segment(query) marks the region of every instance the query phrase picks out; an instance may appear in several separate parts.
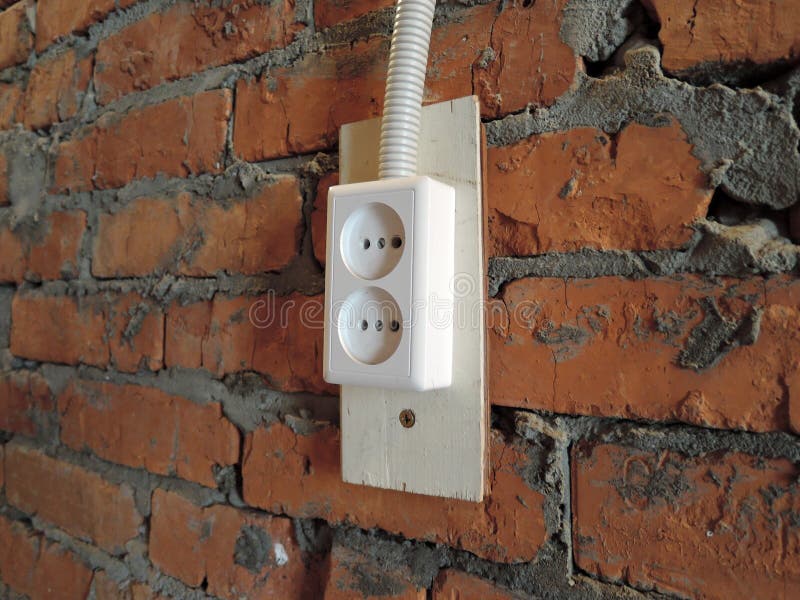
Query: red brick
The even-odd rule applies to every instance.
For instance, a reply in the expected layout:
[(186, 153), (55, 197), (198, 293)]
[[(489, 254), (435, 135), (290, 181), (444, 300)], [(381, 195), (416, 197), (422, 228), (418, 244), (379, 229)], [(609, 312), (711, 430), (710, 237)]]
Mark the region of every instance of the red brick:
[(251, 198), (236, 199), (223, 206), (214, 201), (197, 198), (185, 193), (174, 199), (148, 198), (137, 199), (116, 214), (100, 214), (98, 233), (93, 250), (92, 273), (99, 277), (139, 276), (166, 271), (191, 276), (209, 276), (221, 271), (232, 273), (255, 274), (282, 269), (298, 254), (302, 229), (302, 199), (297, 178), (279, 177)]
[(309, 435), (296, 434), (287, 426), (277, 423), (255, 431), (246, 438), (243, 469), (244, 497), (248, 504), (261, 507), (271, 512), (304, 518), (322, 518), (332, 523), (346, 522), (365, 529), (377, 527), (408, 538), (441, 543), (465, 549), (481, 557), (502, 562), (530, 561), (535, 558), (546, 537), (543, 509), (544, 496), (529, 486), (523, 475), (531, 465), (524, 441), (506, 442), (499, 433), (493, 432), (490, 445), (492, 490), (489, 496), (481, 503), (417, 495), (343, 483), (341, 479), (339, 430), (329, 425)]
[(92, 571), (80, 562), (70, 553), (58, 545), (49, 543), (41, 536), (35, 534), (20, 523), (11, 521), (0, 515), (0, 579), (13, 590), (32, 599), (73, 600), (87, 597), (92, 579)]
[(34, 514), (74, 536), (85, 539), (114, 554), (122, 553), (126, 542), (136, 537), (142, 524), (142, 517), (136, 512), (132, 488), (126, 484), (116, 485), (104, 480), (100, 475), (77, 466), (46, 456), (41, 451), (11, 443), (6, 446), (5, 468), (6, 472), (6, 493), (8, 502), (26, 513)]
[(17, 356), (41, 361), (69, 364), (84, 364), (101, 367), (113, 364), (121, 371), (136, 371), (142, 365), (153, 370), (160, 370), (163, 360), (163, 314), (158, 307), (134, 294), (75, 297), (67, 296), (47, 296), (38, 291), (17, 292), (12, 302), (11, 352)]
[(222, 161), (231, 106), (231, 90), (217, 90), (200, 93), (192, 97), (182, 97), (131, 111), (125, 114), (107, 113), (91, 128), (80, 137), (60, 144), (57, 153), (55, 176), (55, 191), (77, 191), (120, 187), (137, 178), (151, 178), (161, 174), (172, 177), (182, 177), (205, 172), (217, 173), (222, 170)]
[(734, 3), (721, 0), (646, 0), (645, 4), (660, 22), (659, 38), (664, 47), (662, 59), (663, 68), (671, 72), (682, 72), (714, 63), (741, 64), (766, 64), (783, 60), (792, 61), (800, 57), (800, 12), (773, 0), (746, 0)]
[(2, 69), (25, 62), (33, 46), (33, 36), (28, 18), (27, 11), (33, 9), (33, 0), (22, 0), (0, 13), (0, 69)]
[(440, 572), (434, 584), (432, 600), (524, 600), (522, 596), (496, 586), (490, 582), (454, 569), (445, 569)]
[(324, 600), (378, 600), (383, 599), (406, 600), (426, 600), (427, 590), (412, 582), (410, 569), (398, 567), (388, 568), (371, 557), (335, 542), (330, 557), (330, 569), (324, 595)]
[(248, 161), (254, 161), (310, 152), (333, 146), (338, 135), (338, 127), (345, 123), (380, 115), (385, 83), (385, 55), (388, 51), (388, 40), (374, 38), (368, 42), (356, 41), (351, 49), (343, 47), (329, 50), (323, 54), (309, 54), (290, 67), (275, 69), (263, 80), (239, 80), (236, 89), (236, 108), (234, 124), (234, 148), (238, 156)]
[(91, 56), (78, 60), (74, 50), (69, 50), (60, 55), (38, 62), (31, 73), (24, 99), (24, 123), (27, 128), (34, 129), (46, 128), (52, 124), (69, 119), (77, 114), (79, 106), (91, 78), (92, 64)]
[(42, 361), (72, 364), (82, 363), (97, 366), (106, 366), (109, 361), (108, 345), (103, 341), (106, 318), (104, 303), (98, 298), (50, 297), (35, 293), (17, 293), (12, 302), (11, 352), (15, 355)]
[[(589, 280), (523, 279), (506, 285), (500, 299), (493, 303), (490, 333), (490, 399), (493, 404), (541, 409), (563, 413), (688, 422), (708, 427), (772, 431), (789, 429), (789, 413), (800, 413), (800, 380), (796, 358), (800, 352), (800, 283), (789, 278), (739, 280), (705, 281), (697, 275), (634, 281), (612, 276)], [(679, 353), (688, 346), (689, 334), (711, 313), (708, 302), (716, 302), (723, 318), (739, 323), (755, 310), (764, 310), (756, 343), (733, 348), (727, 355), (720, 351), (721, 360), (700, 370), (679, 366)]]
[(23, 371), (11, 371), (0, 376), (0, 430), (32, 436), (38, 433), (38, 417), (45, 413), (52, 412), (56, 406), (48, 385), (42, 376), (35, 372)]
[(4, 130), (9, 129), (20, 120), (23, 94), (23, 89), (19, 83), (0, 83), (0, 130)]
[(107, 296), (109, 320), (106, 338), (108, 345), (111, 362), (118, 370), (126, 372), (136, 372), (141, 368), (157, 371), (163, 367), (164, 341), (164, 314), (157, 305), (135, 293)]
[(314, 14), (315, 24), (318, 30), (322, 30), (346, 21), (353, 20), (371, 12), (392, 7), (396, 4), (391, 0), (317, 0), (314, 5)]
[(681, 247), (692, 237), (692, 223), (705, 216), (712, 192), (688, 141), (679, 124), (673, 121), (672, 126), (652, 128), (636, 124), (629, 125), (612, 140), (600, 130), (589, 128), (533, 136), (512, 146), (491, 148), (488, 155), (490, 251), (493, 255), (530, 255), (556, 251), (569, 252), (583, 248), (644, 250)]
[(80, 247), (87, 223), (86, 214), (80, 210), (72, 212), (54, 212), (47, 216), (40, 226), (41, 230), (32, 235), (29, 231), (16, 232), (7, 227), (0, 228), (0, 253), (3, 257), (0, 267), (0, 282), (20, 282), (25, 278), (37, 280), (70, 279), (77, 276)]
[(680, 596), (724, 599), (761, 597), (788, 598), (800, 596), (800, 533), (795, 517), (800, 507), (800, 494), (797, 489), (798, 468), (786, 459), (768, 460), (739, 453), (719, 453), (691, 458), (668, 450), (653, 452), (608, 444), (592, 445), (585, 442), (573, 450), (573, 506), (575, 558), (578, 568), (603, 579)]
[(211, 487), (217, 487), (212, 470), (215, 465), (225, 466), (235, 464), (239, 456), (239, 435), (234, 425), (222, 415), (221, 405), (217, 403), (200, 405), (178, 396), (168, 394), (157, 389), (135, 385), (122, 385), (78, 380), (70, 383), (58, 399), (62, 443), (76, 450), (87, 448), (102, 458), (133, 467), (140, 467), (157, 474), (174, 475)]
[(37, 13), (36, 50), (40, 52), (60, 37), (73, 33), (80, 33), (85, 31), (93, 24), (102, 20), (117, 7), (124, 8), (131, 6), (139, 0), (38, 0)]
[(339, 173), (329, 173), (321, 178), (319, 182), (311, 216), (311, 229), (314, 255), (318, 262), (324, 266), (326, 261), (326, 239), (327, 217), (327, 196), (329, 188), (339, 183)]
[(6, 205), (10, 203), (8, 187), (8, 180), (9, 180), (7, 159), (4, 153), (0, 150), (0, 206)]
[[(581, 69), (581, 62), (570, 47), (561, 40), (560, 33), (563, 9), (570, 0), (552, 0), (545, 2), (531, 2), (524, 0), (512, 0), (505, 5), (490, 28), (491, 36), (488, 46), (492, 49), (495, 58), (483, 55), (484, 61), (480, 61), (475, 65), (471, 90), (460, 95), (474, 93), (479, 96), (484, 116), (497, 116), (521, 110), (529, 104), (540, 105), (549, 105), (570, 88), (577, 71)], [(492, 10), (496, 10), (495, 5), (489, 5)]]
[(115, 581), (104, 571), (96, 571), (93, 580), (94, 600), (161, 600), (167, 598), (154, 593), (150, 587), (146, 584), (134, 582), (128, 582), (121, 584)]
[[(176, 304), (170, 307), (166, 315), (165, 352), (165, 365), (169, 367), (178, 366), (191, 369), (200, 369), (209, 358), (205, 358), (203, 349), (207, 339), (213, 334), (210, 330), (213, 302), (197, 302), (185, 305)], [(215, 330), (214, 337), (219, 334)]]
[(37, 279), (68, 279), (77, 277), (79, 273), (78, 266), (81, 243), (87, 226), (86, 212), (78, 211), (72, 212), (55, 212), (48, 216), (45, 222), (45, 227), (49, 228), (43, 240), (29, 243), (27, 255), (27, 277)]
[(289, 392), (304, 391), (323, 393), (336, 393), (337, 387), (324, 382), (321, 371), (321, 357), (323, 339), (322, 320), (323, 296), (308, 297), (297, 294), (281, 298), (271, 293), (261, 297), (216, 298), (210, 302), (195, 303), (183, 306), (176, 303), (167, 311), (166, 340), (166, 365), (170, 367), (203, 368), (220, 377), (226, 374), (244, 371), (255, 371), (264, 374), (273, 387)]
[(199, 507), (175, 493), (155, 490), (152, 501), (153, 512), (150, 542), (150, 558), (159, 569), (195, 588), (207, 580), (207, 592), (213, 596), (234, 600), (245, 597), (254, 600), (265, 598), (300, 598), (317, 584), (307, 572), (300, 549), (294, 535), (294, 526), (290, 519), (241, 511), (225, 505), (216, 505), (205, 508)]
[(155, 12), (101, 42), (98, 47), (95, 81), (99, 103), (105, 104), (133, 91), (149, 89), (163, 82), (178, 79), (208, 68), (244, 60), (286, 45), (293, 40), (295, 32), (303, 26), (295, 21), (294, 1), (286, 0), (258, 5), (251, 0), (235, 0), (216, 7), (183, 1), (165, 12)]
[[(482, 99), (484, 115), (493, 116), (522, 109), (529, 103), (549, 103), (569, 88), (578, 63), (572, 51), (559, 38), (560, 9), (553, 2), (537, 3), (530, 7), (511, 1), (498, 16), (496, 4), (466, 8), (460, 17), (433, 31), (424, 102), (437, 102), (472, 94), (474, 89)], [(274, 69), (262, 80), (238, 82), (233, 148), (242, 159), (252, 161), (324, 149), (335, 145), (341, 124), (379, 116), (382, 110), (389, 43), (388, 38), (375, 37), (330, 49), (323, 54), (310, 54), (290, 67)], [(490, 44), (497, 58), (484, 69), (477, 65)]]

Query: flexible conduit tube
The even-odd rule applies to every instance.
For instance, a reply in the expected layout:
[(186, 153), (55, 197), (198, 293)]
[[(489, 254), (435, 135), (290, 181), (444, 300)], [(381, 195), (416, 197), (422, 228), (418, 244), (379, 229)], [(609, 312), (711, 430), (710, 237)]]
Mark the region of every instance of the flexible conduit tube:
[(388, 69), (380, 143), (380, 179), (386, 179), (416, 175), (422, 101), (435, 5), (435, 0), (398, 0), (395, 16)]

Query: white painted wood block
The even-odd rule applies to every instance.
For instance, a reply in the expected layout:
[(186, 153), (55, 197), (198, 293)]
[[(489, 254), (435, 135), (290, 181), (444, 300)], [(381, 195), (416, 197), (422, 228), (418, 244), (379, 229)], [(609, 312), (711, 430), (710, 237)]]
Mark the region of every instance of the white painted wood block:
[[(471, 96), (427, 106), (423, 109), (418, 174), (433, 177), (456, 187), (455, 279), (453, 283), (455, 293), (453, 385), (449, 388), (425, 392), (411, 392), (344, 385), (341, 390), (342, 473), (345, 482), (480, 502), (484, 498), (486, 483), (488, 416), (485, 392), (485, 262), (483, 242), (484, 226), (481, 159), (482, 136), (477, 98)], [(342, 126), (340, 134), (340, 184), (377, 180), (380, 119), (374, 119)], [(405, 410), (413, 411), (416, 423), (408, 429), (400, 423), (400, 413)]]

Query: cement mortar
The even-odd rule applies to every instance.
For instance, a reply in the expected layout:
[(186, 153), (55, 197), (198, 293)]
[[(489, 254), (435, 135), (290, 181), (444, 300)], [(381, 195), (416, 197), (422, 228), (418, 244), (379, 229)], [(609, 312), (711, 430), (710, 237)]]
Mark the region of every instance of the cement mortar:
[(698, 88), (663, 75), (660, 65), (660, 54), (655, 47), (646, 46), (626, 52), (626, 67), (622, 72), (599, 79), (579, 72), (572, 89), (548, 108), (536, 108), (486, 124), (489, 145), (507, 145), (536, 134), (582, 127), (596, 127), (610, 134), (618, 132), (630, 121), (650, 126), (666, 125), (673, 117), (681, 124), (704, 171), (712, 175), (726, 193), (738, 201), (781, 209), (794, 204), (800, 196), (800, 132), (791, 114), (779, 97), (762, 90), (735, 90), (718, 84)]

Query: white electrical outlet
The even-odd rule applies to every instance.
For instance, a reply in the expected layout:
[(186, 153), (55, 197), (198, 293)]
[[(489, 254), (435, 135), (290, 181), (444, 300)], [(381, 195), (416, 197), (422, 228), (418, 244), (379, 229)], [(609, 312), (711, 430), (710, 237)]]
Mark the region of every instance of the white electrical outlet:
[(331, 383), (422, 391), (448, 387), (452, 380), (455, 193), (452, 187), (425, 175), (335, 186), (329, 189), (328, 206), (324, 353), (323, 362), (325, 380)]

